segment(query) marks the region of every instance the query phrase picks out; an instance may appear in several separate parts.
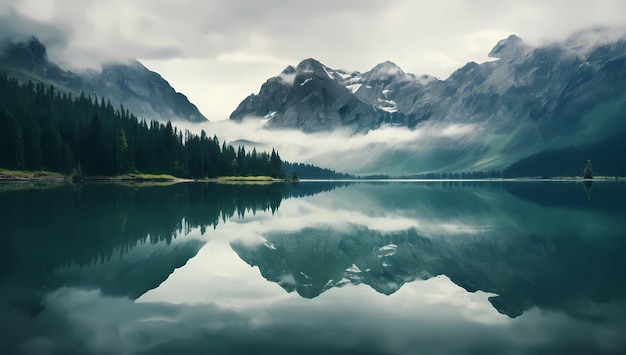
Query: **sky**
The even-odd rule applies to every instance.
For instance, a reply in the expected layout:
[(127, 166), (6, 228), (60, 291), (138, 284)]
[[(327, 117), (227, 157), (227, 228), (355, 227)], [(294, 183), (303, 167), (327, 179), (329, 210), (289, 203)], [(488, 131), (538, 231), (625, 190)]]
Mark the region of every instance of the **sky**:
[(485, 62), (490, 49), (500, 40), (514, 33), (533, 46), (564, 39), (575, 31), (595, 26), (626, 27), (626, 0), (542, 0), (536, 1), (470, 0), (324, 0), (306, 1), (284, 0), (176, 0), (1, 0), (0, 5), (0, 41), (15, 40), (36, 36), (47, 46), (50, 58), (67, 68), (97, 68), (100, 64), (137, 58), (150, 69), (159, 73), (178, 91), (183, 93), (211, 120), (225, 120), (244, 98), (258, 91), (264, 81), (280, 73), (287, 65), (297, 65), (301, 60), (312, 57), (334, 69), (365, 71), (386, 60), (391, 60), (409, 73), (435, 75), (443, 80), (468, 61)]

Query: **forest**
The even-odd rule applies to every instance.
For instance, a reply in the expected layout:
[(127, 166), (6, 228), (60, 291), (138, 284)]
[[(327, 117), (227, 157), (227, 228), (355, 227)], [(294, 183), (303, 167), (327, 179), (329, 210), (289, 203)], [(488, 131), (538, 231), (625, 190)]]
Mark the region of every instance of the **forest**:
[(348, 174), (337, 172), (333, 170), (327, 168), (323, 168), (309, 164), (300, 163), (283, 161), (283, 168), (284, 172), (287, 177), (294, 177), (306, 179), (352, 179), (356, 176)]
[(170, 122), (166, 124), (139, 119), (122, 106), (116, 109), (102, 98), (92, 97), (83, 93), (76, 97), (40, 83), (21, 83), (4, 73), (0, 73), (0, 168), (26, 170), (47, 170), (80, 176), (117, 175), (134, 172), (175, 175), (179, 177), (194, 178), (225, 176), (244, 176), (265, 175), (280, 178), (284, 175), (281, 158), (275, 150), (270, 153), (253, 150), (247, 153), (244, 147), (236, 148), (219, 141), (216, 136), (210, 137), (203, 131), (199, 135), (177, 129)]

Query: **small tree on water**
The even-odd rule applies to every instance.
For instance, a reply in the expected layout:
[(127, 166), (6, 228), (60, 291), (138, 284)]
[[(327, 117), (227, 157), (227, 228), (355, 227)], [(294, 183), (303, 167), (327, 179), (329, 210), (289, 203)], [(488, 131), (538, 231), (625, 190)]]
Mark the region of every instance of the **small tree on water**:
[(593, 173), (591, 165), (591, 160), (588, 160), (586, 165), (583, 171), (583, 175), (584, 179), (593, 179)]

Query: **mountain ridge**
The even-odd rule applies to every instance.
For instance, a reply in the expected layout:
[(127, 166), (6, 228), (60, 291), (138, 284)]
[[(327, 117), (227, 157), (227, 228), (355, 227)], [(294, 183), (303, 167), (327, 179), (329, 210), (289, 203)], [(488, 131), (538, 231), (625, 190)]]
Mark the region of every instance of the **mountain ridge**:
[[(499, 171), (522, 159), (548, 151), (584, 146), (601, 145), (626, 132), (626, 123), (623, 119), (626, 108), (626, 36), (599, 43), (588, 38), (601, 35), (603, 29), (576, 32), (566, 40), (533, 47), (514, 34), (498, 41), (488, 54), (495, 60), (482, 63), (469, 62), (443, 80), (427, 75), (408, 74), (391, 61), (382, 62), (365, 73), (330, 68), (310, 58), (265, 82), (257, 95), (253, 94), (244, 99), (231, 116), (231, 120), (242, 121), (248, 118), (263, 117), (267, 128), (293, 128), (309, 132), (331, 132), (337, 129), (358, 135), (386, 127), (403, 127), (415, 132), (415, 137), (423, 142), (418, 150), (398, 144), (385, 152), (378, 151), (376, 157), (364, 156), (353, 159), (364, 163), (346, 171), (359, 174), (403, 174), (450, 171)], [(282, 79), (287, 76), (295, 78), (292, 84)], [(561, 171), (571, 171), (574, 167), (561, 167)], [(342, 119), (320, 119), (338, 116)], [(581, 157), (582, 163), (591, 157)]]
[(141, 118), (148, 120), (157, 120), (163, 122), (174, 121), (204, 122), (208, 120), (185, 95), (176, 91), (161, 75), (148, 69), (138, 60), (133, 60), (126, 63), (109, 63), (102, 65), (101, 70), (89, 69), (80, 72), (63, 69), (49, 59), (46, 52), (46, 47), (34, 36), (29, 41), (6, 44), (0, 52), (0, 69), (24, 83), (31, 81), (36, 83), (41, 82), (47, 85), (54, 85), (59, 91), (78, 96), (83, 92), (87, 95), (92, 95), (111, 101), (112, 105), (116, 107), (122, 106)]
[[(429, 75), (418, 75), (406, 73), (398, 66), (389, 60), (375, 66), (365, 73), (330, 68), (312, 58), (304, 59), (295, 67), (289, 66), (277, 76), (270, 78), (263, 84), (259, 93), (248, 96), (229, 117), (234, 120), (241, 120), (247, 116), (270, 118), (270, 127), (279, 126), (298, 129), (298, 125), (290, 126), (293, 121), (282, 119), (282, 125), (275, 124), (272, 120), (281, 120), (280, 116), (302, 101), (291, 102), (284, 98), (297, 94), (299, 90), (296, 84), (302, 84), (307, 78), (306, 73), (314, 73), (319, 80), (329, 79), (349, 90), (355, 97), (377, 109), (402, 116), (421, 115), (423, 121), (435, 114), (437, 119), (488, 119), (492, 116), (516, 113), (516, 104), (506, 101), (512, 99), (524, 100), (526, 119), (558, 119), (564, 104), (555, 100), (552, 107), (544, 107), (547, 103), (536, 96), (542, 94), (553, 96), (566, 95), (565, 99), (582, 93), (572, 90), (581, 86), (598, 84), (588, 82), (592, 74), (605, 75), (602, 71), (613, 65), (620, 79), (623, 75), (623, 61), (626, 56), (626, 39), (621, 39), (610, 43), (600, 44), (587, 48), (581, 45), (571, 45), (572, 40), (535, 47), (528, 46), (519, 36), (513, 35), (496, 43), (488, 55), (495, 60), (482, 63), (469, 62), (455, 71), (444, 81)], [(308, 107), (309, 112), (300, 112), (300, 121), (312, 119), (317, 107)], [(363, 132), (371, 125), (369, 121), (355, 128), (355, 132)], [(280, 93), (282, 100), (272, 101), (274, 105), (267, 105), (264, 100), (274, 100), (273, 93)], [(396, 117), (401, 125), (415, 127), (404, 117)], [(387, 122), (384, 117), (377, 117), (376, 128)], [(549, 82), (558, 79), (556, 75), (564, 76), (562, 85)], [(294, 82), (284, 81), (285, 76), (304, 79)], [(326, 101), (309, 103), (328, 106), (329, 97)], [(610, 94), (611, 89), (599, 90), (600, 95)], [(337, 127), (314, 126), (321, 131)], [(322, 91), (328, 84), (323, 87), (310, 88), (309, 93), (315, 90)], [(281, 90), (267, 90), (275, 87), (281, 84)], [(501, 113), (497, 110), (515, 111)], [(275, 111), (275, 116), (265, 117)], [(611, 84), (619, 85), (614, 79)], [(589, 97), (582, 98), (591, 101)], [(477, 103), (481, 100), (487, 103)]]
[(229, 118), (236, 120), (242, 120), (251, 112), (258, 115), (263, 115), (272, 127), (288, 127), (299, 128), (305, 131), (317, 131), (326, 127), (347, 126), (356, 121), (374, 128), (377, 115), (375, 110), (363, 101), (352, 95), (348, 89), (340, 84), (334, 74), (339, 75), (315, 59), (309, 58), (299, 63), (297, 67), (288, 66), (277, 76), (266, 81), (261, 88), (259, 95), (251, 95), (238, 106)]

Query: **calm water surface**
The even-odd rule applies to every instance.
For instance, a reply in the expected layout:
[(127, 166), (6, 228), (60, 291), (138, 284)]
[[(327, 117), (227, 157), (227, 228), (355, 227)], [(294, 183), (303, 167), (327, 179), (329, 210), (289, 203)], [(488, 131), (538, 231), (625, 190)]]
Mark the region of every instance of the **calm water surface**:
[(482, 182), (378, 183), (302, 183), (296, 186), (283, 184), (261, 185), (178, 184), (171, 186), (135, 187), (112, 185), (0, 186), (0, 354), (560, 354), (624, 354), (626, 348), (626, 183), (595, 182), (592, 187), (579, 183)]

